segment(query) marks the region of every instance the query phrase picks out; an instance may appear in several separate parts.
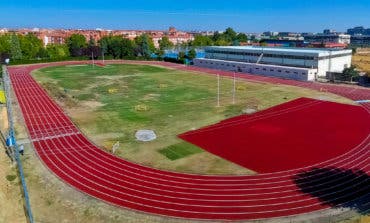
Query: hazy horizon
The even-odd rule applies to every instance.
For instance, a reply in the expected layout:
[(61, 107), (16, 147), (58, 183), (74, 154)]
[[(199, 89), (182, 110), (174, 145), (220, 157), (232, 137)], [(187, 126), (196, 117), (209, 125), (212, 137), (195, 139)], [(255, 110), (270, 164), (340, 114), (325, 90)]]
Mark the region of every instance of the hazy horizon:
[(255, 1), (241, 0), (222, 2), (189, 0), (184, 4), (175, 4), (169, 0), (164, 0), (157, 2), (143, 0), (139, 3), (116, 1), (111, 0), (101, 1), (92, 0), (88, 2), (67, 0), (48, 1), (44, 0), (36, 1), (21, 0), (4, 2), (0, 7), (3, 19), (0, 23), (0, 27), (9, 28), (36, 28), (73, 29), (94, 29), (99, 28), (116, 30), (120, 29), (133, 30), (166, 30), (169, 26), (173, 26), (180, 30), (191, 31), (210, 31), (223, 30), (229, 26), (239, 32), (260, 33), (265, 31), (314, 32), (320, 32), (324, 29), (333, 29), (339, 32), (344, 32), (349, 28), (356, 26), (370, 27), (370, 18), (367, 14), (370, 10), (370, 1), (364, 0), (355, 1), (350, 4), (343, 0), (328, 0), (324, 1), (314, 0), (308, 1), (282, 0), (278, 2), (270, 0), (256, 3)]

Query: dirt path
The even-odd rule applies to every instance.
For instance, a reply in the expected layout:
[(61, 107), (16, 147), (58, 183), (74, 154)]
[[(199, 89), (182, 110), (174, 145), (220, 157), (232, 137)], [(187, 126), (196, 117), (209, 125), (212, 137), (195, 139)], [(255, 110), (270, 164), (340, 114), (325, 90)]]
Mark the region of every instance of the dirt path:
[[(8, 156), (6, 155), (5, 150), (2, 144), (0, 144), (0, 207), (0, 223), (19, 223), (26, 222), (26, 220), (23, 208), (23, 200), (21, 196), (21, 190), (19, 180), (16, 167), (12, 164)], [(2, 132), (8, 127), (6, 111), (6, 107), (0, 107), (0, 128)]]

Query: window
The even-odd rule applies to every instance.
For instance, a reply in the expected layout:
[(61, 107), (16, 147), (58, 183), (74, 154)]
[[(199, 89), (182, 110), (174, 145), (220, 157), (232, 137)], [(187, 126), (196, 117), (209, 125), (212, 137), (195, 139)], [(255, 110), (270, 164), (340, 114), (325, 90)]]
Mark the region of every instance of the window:
[(281, 73), (283, 71), (279, 70), (277, 71)]
[(262, 69), (265, 71), (268, 69), (264, 68)]

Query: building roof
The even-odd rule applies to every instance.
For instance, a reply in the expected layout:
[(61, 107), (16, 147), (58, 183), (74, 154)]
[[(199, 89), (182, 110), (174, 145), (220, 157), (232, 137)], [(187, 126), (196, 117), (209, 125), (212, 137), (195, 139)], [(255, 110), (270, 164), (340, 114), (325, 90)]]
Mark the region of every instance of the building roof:
[(272, 47), (250, 46), (213, 46), (211, 47), (206, 47), (209, 49), (218, 49), (228, 51), (226, 50), (245, 51), (256, 51), (260, 52), (281, 53), (285, 53), (290, 54), (288, 53), (297, 54), (313, 54), (317, 55), (328, 54), (326, 55), (332, 54), (345, 53), (349, 53), (352, 51), (350, 50), (335, 49), (321, 48), (306, 48), (284, 47)]

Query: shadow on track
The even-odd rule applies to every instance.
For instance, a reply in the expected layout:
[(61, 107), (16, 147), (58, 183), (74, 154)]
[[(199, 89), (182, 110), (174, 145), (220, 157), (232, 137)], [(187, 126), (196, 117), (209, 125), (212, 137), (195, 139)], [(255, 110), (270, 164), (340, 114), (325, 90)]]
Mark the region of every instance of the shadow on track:
[(303, 193), (305, 193), (317, 198), (324, 204), (334, 207), (350, 208), (361, 214), (365, 215), (370, 213), (370, 176), (361, 170), (350, 170), (334, 168), (313, 168), (313, 169), (299, 173), (294, 177), (294, 181)]

